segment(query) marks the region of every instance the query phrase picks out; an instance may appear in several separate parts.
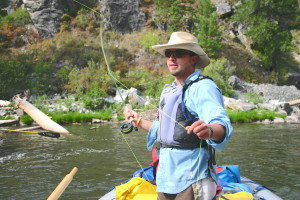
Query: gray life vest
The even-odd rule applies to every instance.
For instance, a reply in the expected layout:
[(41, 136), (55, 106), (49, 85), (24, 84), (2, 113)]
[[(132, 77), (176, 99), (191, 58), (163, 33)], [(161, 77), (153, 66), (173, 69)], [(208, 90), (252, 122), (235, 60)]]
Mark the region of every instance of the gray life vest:
[(180, 85), (174, 86), (170, 85), (164, 88), (160, 98), (159, 111), (159, 125), (158, 136), (157, 141), (165, 148), (178, 148), (191, 149), (201, 147), (208, 145), (205, 140), (201, 141), (194, 133), (187, 134), (185, 127), (190, 125), (198, 119), (194, 116), (187, 110), (183, 100), (185, 90), (193, 83), (206, 78), (212, 79), (207, 76), (200, 75), (196, 80), (192, 81), (190, 80), (182, 82)]

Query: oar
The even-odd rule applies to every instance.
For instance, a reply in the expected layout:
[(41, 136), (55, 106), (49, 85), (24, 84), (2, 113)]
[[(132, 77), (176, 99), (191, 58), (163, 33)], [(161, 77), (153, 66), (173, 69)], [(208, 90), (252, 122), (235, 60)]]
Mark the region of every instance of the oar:
[(38, 134), (42, 136), (55, 138), (59, 138), (60, 136), (60, 134), (59, 133), (47, 132), (40, 132), (24, 131), (18, 130), (6, 129), (0, 128), (0, 132), (1, 131), (16, 132), (23, 133)]
[(76, 173), (78, 170), (77, 166), (76, 168), (75, 166), (70, 173), (64, 177), (64, 178), (52, 193), (48, 198), (47, 200), (57, 200), (61, 195), (70, 183), (72, 181), (73, 177)]

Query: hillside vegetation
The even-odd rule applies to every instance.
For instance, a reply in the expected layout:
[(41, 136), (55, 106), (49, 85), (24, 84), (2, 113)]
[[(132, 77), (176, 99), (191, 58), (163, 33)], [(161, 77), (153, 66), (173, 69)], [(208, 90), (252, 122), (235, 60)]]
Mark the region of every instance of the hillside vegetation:
[[(107, 61), (114, 77), (118, 82), (118, 87), (127, 88), (134, 87), (146, 95), (157, 97), (165, 83), (169, 83), (173, 78), (166, 72), (165, 60), (151, 49), (152, 45), (166, 43), (171, 32), (180, 30), (192, 32), (196, 35), (201, 45), (211, 58), (213, 63), (203, 71), (208, 75), (213, 77), (225, 95), (231, 96), (232, 91), (226, 80), (233, 74), (248, 82), (263, 83), (284, 84), (289, 71), (300, 72), (299, 65), (292, 57), (292, 53), (300, 54), (297, 42), (299, 43), (299, 8), (297, 0), (262, 0), (258, 1), (248, 0), (236, 8), (236, 12), (232, 15), (221, 18), (217, 13), (214, 4), (209, 0), (196, 1), (192, 0), (181, 1), (177, 0), (171, 1), (155, 0), (153, 1), (140, 1), (141, 9), (146, 12), (149, 17), (146, 25), (142, 30), (124, 34), (119, 33), (113, 30), (103, 30), (101, 17), (97, 11), (97, 4), (88, 4), (95, 7), (90, 9), (79, 5), (73, 12), (67, 11), (61, 16), (60, 31), (51, 38), (44, 38), (32, 28), (33, 24), (27, 11), (21, 8), (10, 14), (1, 12), (0, 25), (0, 84), (2, 88), (0, 92), (1, 99), (9, 100), (14, 95), (29, 89), (32, 94), (41, 95), (49, 95), (57, 93), (66, 95), (71, 94), (86, 100), (87, 104), (92, 104), (91, 99), (115, 95), (115, 86), (106, 63)], [(235, 37), (230, 34), (230, 27), (237, 22), (247, 27), (246, 35), (251, 49), (247, 48)], [(97, 101), (98, 107), (104, 106), (105, 102)], [(104, 43), (101, 47), (100, 36), (103, 38)], [(235, 5), (236, 1), (230, 0), (231, 5)], [(102, 46), (106, 50), (103, 55)]]

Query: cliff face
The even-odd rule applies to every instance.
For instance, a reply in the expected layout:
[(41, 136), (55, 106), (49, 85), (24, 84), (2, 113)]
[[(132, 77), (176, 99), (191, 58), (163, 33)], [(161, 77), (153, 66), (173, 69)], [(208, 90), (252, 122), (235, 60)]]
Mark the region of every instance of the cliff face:
[(106, 29), (110, 30), (114, 30), (121, 33), (128, 33), (141, 30), (145, 25), (146, 23), (146, 17), (145, 13), (140, 10), (139, 7), (139, 2), (136, 0), (130, 0), (126, 1), (122, 0), (99, 0), (99, 4), (101, 13), (103, 13), (104, 19), (104, 25)]
[[(9, 0), (9, 5), (6, 9), (8, 13), (12, 12), (18, 7), (23, 7), (28, 11), (36, 29), (43, 38), (51, 37), (60, 30), (60, 25), (61, 17), (64, 13), (64, 10), (69, 10), (75, 7), (80, 5), (72, 0)], [(140, 10), (139, 3), (137, 0), (98, 0), (97, 2), (99, 10), (104, 16), (104, 25), (106, 29), (110, 30), (114, 30), (120, 33), (129, 33), (133, 31), (138, 31), (142, 29), (145, 25), (147, 20), (145, 13)]]
[[(109, 30), (113, 30), (122, 34), (140, 30), (146, 26), (147, 26), (153, 21), (155, 9), (153, 9), (153, 1), (149, 0), (94, 0), (99, 12), (101, 13), (103, 17), (104, 27)], [(61, 16), (64, 14), (65, 10), (74, 10), (75, 7), (83, 8), (85, 7), (73, 0), (9, 0), (9, 5), (6, 9), (8, 13), (13, 12), (18, 7), (24, 7), (30, 14), (31, 19), (34, 25), (34, 27), (43, 38), (47, 38), (51, 37), (56, 33), (60, 31), (60, 26)], [(214, 1), (218, 15), (221, 20), (233, 14), (234, 8), (229, 3), (224, 0), (217, 1)], [(239, 24), (235, 25), (228, 25), (232, 28), (228, 31), (247, 47), (249, 47), (249, 43), (243, 33), (245, 29)], [(154, 26), (159, 29), (166, 29), (166, 27), (159, 24), (152, 23), (151, 26)]]
[(24, 6), (24, 8), (28, 10), (35, 27), (41, 35), (45, 38), (53, 36), (53, 34), (59, 31), (59, 22), (61, 17), (63, 13), (64, 8), (60, 2), (60, 0), (23, 0)]
[(32, 21), (34, 25), (34, 29), (44, 38), (52, 37), (53, 35), (59, 31), (60, 26), (59, 22), (64, 10), (64, 9), (68, 9), (67, 5), (72, 4), (70, 0), (9, 0), (9, 5), (6, 9), (8, 13), (14, 12), (18, 7), (22, 7), (28, 11), (30, 15)]

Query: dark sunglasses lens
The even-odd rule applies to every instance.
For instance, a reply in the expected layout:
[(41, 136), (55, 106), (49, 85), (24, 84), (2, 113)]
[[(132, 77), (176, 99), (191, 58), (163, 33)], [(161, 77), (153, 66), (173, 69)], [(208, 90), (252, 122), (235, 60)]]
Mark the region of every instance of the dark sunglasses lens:
[(166, 50), (165, 53), (165, 57), (170, 58), (171, 56), (171, 51), (170, 50)]
[(172, 56), (176, 58), (180, 58), (187, 54), (188, 53), (184, 50), (176, 50), (174, 51), (168, 50), (165, 51), (165, 55), (168, 59), (169, 58)]

